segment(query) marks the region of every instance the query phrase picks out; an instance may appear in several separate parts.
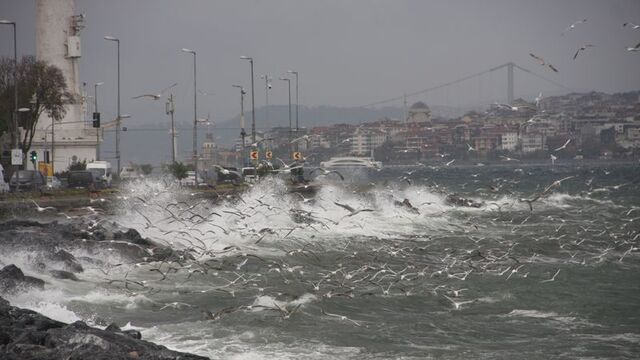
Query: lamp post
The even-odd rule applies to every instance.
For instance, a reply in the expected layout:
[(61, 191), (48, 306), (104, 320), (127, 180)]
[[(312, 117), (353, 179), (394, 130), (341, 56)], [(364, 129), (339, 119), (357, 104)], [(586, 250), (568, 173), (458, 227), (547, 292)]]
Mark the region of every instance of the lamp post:
[[(94, 112), (98, 114), (98, 95), (97, 90), (98, 86), (100, 86), (104, 84), (104, 82), (99, 82), (94, 84)], [(99, 161), (100, 159), (100, 127), (96, 127), (96, 160)]]
[(182, 51), (184, 52), (193, 54), (193, 60), (194, 82), (194, 118), (193, 141), (193, 158), (196, 175), (195, 178), (195, 182), (196, 188), (198, 185), (198, 175), (197, 177), (198, 169), (197, 144), (197, 125), (198, 121), (197, 116), (197, 90), (196, 53), (194, 50), (183, 48)]
[(110, 36), (105, 36), (104, 39), (110, 41), (116, 42), (117, 46), (117, 107), (116, 130), (116, 149), (117, 169), (117, 173), (119, 176), (121, 168), (120, 147), (121, 112), (120, 102), (120, 39)]
[(242, 165), (244, 168), (246, 159), (245, 153), (246, 149), (245, 138), (246, 134), (245, 129), (244, 106), (244, 96), (246, 92), (243, 86), (239, 85), (231, 85), (234, 87), (240, 88), (241, 100), (241, 110), (240, 121), (241, 133), (240, 133), (242, 141), (242, 149), (241, 153), (242, 159)]
[[(298, 71), (288, 70), (287, 73), (294, 74), (296, 79), (295, 84), (296, 90), (295, 99), (296, 105), (296, 109), (295, 114), (296, 112), (295, 120), (296, 118), (295, 125), (296, 123), (295, 130), (295, 138), (299, 137), (299, 116), (298, 118), (299, 110), (298, 89), (298, 79), (299, 75)], [(298, 143), (296, 143), (296, 151), (298, 147)]]
[(269, 124), (269, 99), (268, 95), (269, 91), (272, 87), (271, 82), (272, 79), (269, 74), (265, 74), (260, 76), (261, 79), (265, 79), (265, 124)]
[(0, 20), (0, 24), (5, 24), (13, 26), (14, 63), (14, 70), (13, 74), (14, 86), (14, 110), (12, 115), (13, 117), (13, 122), (12, 122), (14, 130), (13, 136), (12, 147), (13, 149), (17, 149), (19, 145), (18, 120), (18, 92), (17, 69), (17, 37), (16, 22), (7, 20)]
[(254, 62), (252, 57), (244, 56), (239, 57), (242, 59), (249, 60), (250, 62), (251, 71), (251, 75), (252, 107), (252, 143), (256, 143), (256, 139), (255, 118), (255, 102), (254, 97), (255, 99), (254, 92)]
[(287, 81), (288, 83), (288, 97), (289, 127), (289, 140), (288, 138), (289, 146), (289, 154), (291, 157), (291, 149), (292, 133), (292, 129), (291, 98), (291, 79), (283, 77), (280, 77), (280, 80)]
[(172, 163), (176, 163), (176, 144), (175, 139), (176, 133), (175, 129), (174, 116), (175, 110), (174, 103), (173, 94), (171, 93), (165, 105), (166, 107), (166, 114), (171, 116), (171, 127), (170, 131), (171, 135), (171, 147)]

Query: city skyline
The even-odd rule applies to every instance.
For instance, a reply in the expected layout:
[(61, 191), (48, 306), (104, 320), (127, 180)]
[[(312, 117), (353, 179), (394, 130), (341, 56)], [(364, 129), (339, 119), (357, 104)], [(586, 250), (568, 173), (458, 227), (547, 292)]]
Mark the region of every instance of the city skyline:
[[(239, 114), (237, 95), (231, 85), (240, 84), (250, 88), (250, 76), (239, 56), (246, 55), (255, 58), (256, 76), (267, 73), (276, 77), (293, 68), (300, 72), (300, 104), (308, 106), (330, 105), (347, 107), (365, 105), (435, 86), (512, 61), (573, 90), (614, 92), (636, 90), (640, 81), (640, 75), (633, 71), (640, 62), (639, 54), (624, 50), (640, 41), (640, 31), (623, 27), (622, 23), (637, 21), (628, 14), (640, 14), (640, 4), (632, 1), (600, 2), (554, 2), (492, 1), (481, 4), (462, 2), (324, 2), (320, 3), (281, 1), (266, 4), (250, 1), (213, 3), (194, 1), (179, 4), (174, 2), (103, 2), (78, 0), (76, 12), (86, 14), (86, 28), (81, 32), (83, 57), (80, 61), (80, 76), (91, 96), (90, 86), (96, 82), (105, 82), (101, 92), (101, 107), (105, 115), (115, 115), (115, 58), (101, 37), (109, 34), (122, 39), (123, 112), (130, 113), (142, 124), (166, 119), (161, 103), (132, 97), (162, 89), (176, 82), (176, 115), (178, 120), (189, 119), (189, 105), (194, 97), (190, 61), (179, 53), (184, 46), (196, 50), (202, 62), (198, 76), (201, 118), (210, 115), (218, 124)], [(411, 98), (410, 103), (420, 100), (437, 105), (475, 105), (505, 98), (498, 87), (506, 82), (506, 72), (479, 77), (475, 83), (449, 89), (447, 93)], [(35, 45), (35, 2), (12, 2), (3, 0), (0, 7), (4, 17), (18, 21), (18, 55), (33, 54)], [(523, 74), (516, 74), (516, 96), (532, 96), (539, 91), (554, 93), (569, 92), (552, 85), (534, 81)], [(271, 104), (287, 104), (287, 88), (276, 82), (270, 92)], [(532, 52), (553, 64), (560, 71), (554, 74), (529, 56)], [(256, 108), (265, 105), (264, 91), (256, 91)], [(573, 59), (576, 50), (587, 43), (595, 45)], [(7, 45), (0, 48), (1, 56), (9, 56), (12, 49)], [(10, 44), (8, 31), (0, 34), (3, 44)], [(569, 25), (583, 19), (588, 20), (567, 31)], [(307, 119), (301, 119), (301, 126), (312, 126)], [(397, 100), (388, 105), (402, 106)]]

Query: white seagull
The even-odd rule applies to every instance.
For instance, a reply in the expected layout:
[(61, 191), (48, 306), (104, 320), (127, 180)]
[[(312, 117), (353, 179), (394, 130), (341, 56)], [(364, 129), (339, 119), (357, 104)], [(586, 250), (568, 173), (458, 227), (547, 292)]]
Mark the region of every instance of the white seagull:
[(559, 72), (558, 71), (554, 66), (547, 62), (542, 58), (532, 53), (528, 54), (539, 62), (538, 63), (542, 66), (545, 66), (555, 72)]
[(588, 20), (587, 19), (584, 19), (577, 21), (573, 23), (563, 31), (561, 35), (563, 35), (567, 32), (571, 30), (575, 29), (575, 27), (579, 24), (584, 23)]
[(571, 139), (568, 139), (563, 145), (553, 150), (555, 152), (556, 152), (560, 150), (565, 149), (567, 146), (571, 141)]
[(586, 48), (590, 47), (594, 47), (594, 45), (590, 44), (586, 44), (578, 49), (574, 55), (573, 60), (575, 60), (580, 52), (586, 50)]
[(172, 88), (178, 84), (176, 83), (175, 83), (170, 86), (162, 90), (161, 91), (159, 94), (144, 94), (133, 97), (131, 98), (134, 99), (142, 98), (146, 97), (149, 98), (153, 100), (159, 100), (163, 95), (166, 91)]
[(40, 206), (33, 200), (31, 200), (36, 206), (36, 210), (39, 212), (43, 212), (48, 210), (57, 211), (57, 209), (53, 207), (49, 206), (44, 208)]
[(627, 47), (626, 50), (628, 51), (635, 52), (640, 51), (640, 43), (639, 43), (633, 47)]
[(630, 28), (636, 30), (634, 29), (639, 29), (640, 27), (640, 25), (637, 25), (633, 23), (629, 22), (628, 23), (624, 23), (623, 26), (624, 27), (629, 26)]

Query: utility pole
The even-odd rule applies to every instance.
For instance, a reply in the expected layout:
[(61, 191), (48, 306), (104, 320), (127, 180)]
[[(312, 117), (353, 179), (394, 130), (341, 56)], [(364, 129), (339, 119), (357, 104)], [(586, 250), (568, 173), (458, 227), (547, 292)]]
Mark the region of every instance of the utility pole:
[(242, 141), (241, 158), (242, 156), (242, 166), (245, 167), (246, 165), (246, 149), (245, 138), (246, 134), (245, 129), (244, 104), (244, 96), (246, 92), (243, 86), (239, 85), (231, 85), (234, 87), (240, 88), (241, 100), (241, 110), (240, 121), (241, 133), (240, 133)]
[(170, 129), (171, 136), (171, 147), (172, 163), (176, 163), (176, 146), (175, 139), (176, 133), (175, 135), (174, 112), (175, 111), (174, 104), (173, 95), (171, 92), (169, 98), (166, 103), (166, 114), (171, 116), (171, 131)]

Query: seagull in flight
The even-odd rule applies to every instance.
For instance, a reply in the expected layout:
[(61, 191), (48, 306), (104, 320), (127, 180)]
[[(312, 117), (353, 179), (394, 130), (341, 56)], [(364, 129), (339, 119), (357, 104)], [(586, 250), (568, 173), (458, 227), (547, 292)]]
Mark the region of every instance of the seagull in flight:
[(627, 47), (626, 50), (628, 51), (635, 52), (640, 51), (640, 43), (639, 43), (633, 47)]
[(541, 281), (541, 283), (550, 282), (555, 281), (556, 276), (558, 275), (561, 269), (558, 269), (556, 273), (549, 279)]
[(475, 151), (477, 150), (471, 146), (471, 145), (467, 143), (466, 146), (467, 144), (468, 148), (467, 150), (468, 152)]
[(34, 200), (30, 200), (35, 204), (37, 212), (43, 212), (48, 210), (57, 211), (57, 209), (53, 207), (50, 206), (44, 207), (39, 206)]
[(563, 145), (553, 150), (555, 152), (559, 151), (566, 148), (567, 146), (571, 141), (571, 139), (568, 139)]
[(542, 58), (532, 53), (528, 54), (539, 62), (538, 63), (542, 66), (545, 66), (555, 72), (559, 72), (558, 71), (554, 66), (547, 62)]
[(452, 159), (452, 160), (446, 163), (445, 166), (450, 166), (454, 161), (455, 163), (455, 159)]
[(553, 166), (554, 164), (555, 166), (555, 162), (557, 159), (557, 157), (552, 154), (551, 153), (550, 158)]
[(159, 94), (144, 94), (133, 97), (132, 98), (132, 99), (145, 98), (149, 98), (153, 100), (159, 100), (163, 95), (166, 91), (172, 88), (178, 84), (176, 83), (175, 83), (170, 86), (162, 90), (161, 90)]
[(575, 60), (580, 52), (585, 50), (589, 47), (594, 47), (594, 45), (590, 44), (586, 44), (578, 49), (574, 55), (573, 60)]
[(543, 97), (543, 93), (541, 91), (538, 96), (535, 99), (536, 108), (537, 107), (539, 107), (541, 100), (542, 102)]
[(633, 23), (629, 22), (628, 23), (624, 23), (623, 26), (624, 27), (629, 26), (630, 28), (636, 30), (634, 29), (639, 29), (640, 27), (640, 25), (637, 25)]
[(344, 217), (349, 217), (357, 215), (358, 213), (365, 212), (372, 212), (375, 210), (365, 208), (356, 210), (354, 208), (347, 204), (343, 204), (336, 202), (334, 202), (334, 204), (347, 210), (351, 213), (347, 215)]
[(561, 35), (563, 36), (566, 32), (573, 30), (579, 24), (587, 22), (587, 19), (583, 19), (578, 21), (577, 21), (573, 23), (563, 31)]

